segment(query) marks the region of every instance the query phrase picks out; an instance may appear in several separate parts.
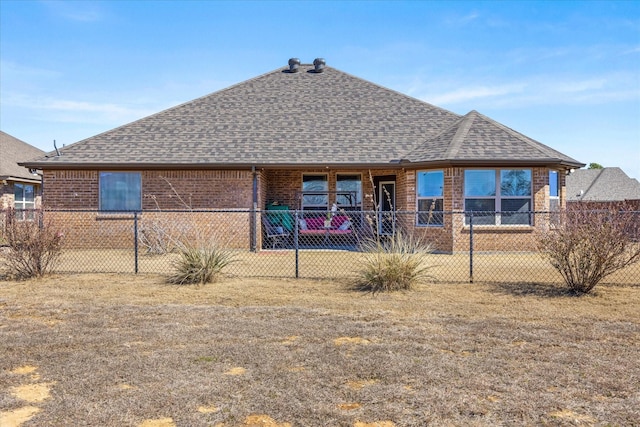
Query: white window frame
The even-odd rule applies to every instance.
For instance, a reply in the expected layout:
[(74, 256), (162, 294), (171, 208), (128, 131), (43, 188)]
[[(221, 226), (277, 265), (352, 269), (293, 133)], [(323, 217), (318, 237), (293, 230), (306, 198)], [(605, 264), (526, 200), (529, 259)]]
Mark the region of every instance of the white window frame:
[[(444, 208), (444, 170), (440, 169), (435, 170), (420, 170), (416, 172), (416, 183), (415, 187), (416, 193), (416, 225), (423, 227), (444, 227), (444, 216), (443, 212)], [(442, 184), (440, 188), (440, 195), (432, 194), (421, 196), (420, 193), (420, 173), (432, 174), (438, 173), (442, 174)], [(442, 208), (441, 210), (420, 210), (420, 201), (428, 201), (432, 205), (436, 205), (439, 201)], [(435, 219), (435, 221), (429, 220), (425, 222), (421, 221), (425, 215), (423, 212), (429, 212), (433, 213), (426, 218)]]
[[(481, 220), (473, 223), (474, 225), (483, 226), (501, 226), (505, 227), (524, 226), (532, 226), (534, 222), (530, 213), (533, 209), (533, 172), (531, 168), (493, 168), (489, 169), (479, 168), (464, 169), (464, 181), (463, 186), (464, 208), (466, 213), (467, 210), (467, 199), (488, 200), (494, 200), (494, 206), (493, 215), (488, 215), (484, 216), (478, 215), (473, 218), (484, 218), (493, 217), (493, 222), (489, 223)], [(495, 194), (490, 196), (483, 196), (467, 195), (467, 172), (471, 171), (493, 171), (495, 174)], [(504, 196), (501, 194), (502, 180), (502, 171), (529, 171), (529, 195), (522, 196), (514, 195), (508, 195)], [(528, 200), (530, 208), (527, 212), (528, 216), (528, 223), (504, 223), (502, 206), (504, 200)], [(469, 225), (469, 216), (465, 214), (465, 225)], [(477, 211), (480, 212), (492, 212), (490, 211)]]
[[(26, 220), (33, 220), (34, 218), (33, 211), (35, 210), (36, 192), (36, 186), (32, 184), (20, 182), (14, 182), (13, 186), (14, 196), (14, 208), (16, 211), (16, 219), (21, 221)], [(28, 186), (31, 190), (32, 199), (30, 201), (27, 197), (28, 192), (25, 190)], [(21, 189), (19, 197), (17, 190)]]
[[(142, 210), (142, 174), (138, 171), (99, 171), (99, 210), (103, 212), (138, 212)], [(112, 175), (137, 175), (138, 179), (138, 194), (135, 194), (135, 200), (129, 198), (135, 191), (135, 189), (127, 189), (127, 188), (116, 190), (122, 193), (120, 198), (124, 199), (120, 201), (125, 204), (124, 205), (112, 207), (113, 206), (105, 206), (104, 192), (108, 190), (103, 187), (109, 181), (105, 178), (107, 174)]]

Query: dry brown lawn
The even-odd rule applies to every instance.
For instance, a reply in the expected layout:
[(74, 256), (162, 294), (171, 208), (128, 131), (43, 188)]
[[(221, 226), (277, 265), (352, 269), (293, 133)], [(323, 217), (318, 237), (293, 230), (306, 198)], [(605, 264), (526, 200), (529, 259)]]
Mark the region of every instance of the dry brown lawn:
[(640, 287), (636, 285), (601, 285), (594, 294), (579, 298), (567, 295), (560, 286), (523, 284), (425, 284), (408, 293), (372, 295), (353, 292), (339, 281), (232, 279), (202, 287), (167, 285), (162, 276), (86, 274), (53, 276), (26, 282), (0, 281), (0, 426), (352, 426), (356, 427), (542, 425), (627, 426), (640, 425)]

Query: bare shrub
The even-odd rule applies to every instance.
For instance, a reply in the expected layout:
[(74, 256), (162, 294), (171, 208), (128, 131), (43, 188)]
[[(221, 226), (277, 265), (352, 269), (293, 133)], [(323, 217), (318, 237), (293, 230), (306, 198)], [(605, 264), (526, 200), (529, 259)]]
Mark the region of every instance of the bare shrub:
[(6, 227), (4, 237), (8, 248), (3, 253), (3, 257), (7, 270), (7, 275), (20, 279), (35, 277), (40, 277), (52, 271), (61, 254), (62, 242), (64, 234), (45, 219), (42, 211), (36, 211), (32, 220), (17, 220), (15, 211), (11, 210), (7, 215)]
[(585, 294), (591, 291), (603, 278), (640, 260), (640, 243), (637, 238), (640, 221), (640, 213), (625, 207), (618, 209), (611, 208), (598, 210), (580, 205), (574, 205), (556, 215), (551, 227), (539, 233), (537, 237), (538, 247), (543, 255), (562, 276), (569, 289), (576, 294)]
[(360, 261), (360, 268), (357, 273), (357, 277), (354, 284), (356, 289), (374, 293), (381, 292), (387, 292), (413, 289), (415, 285), (421, 281), (431, 277), (429, 271), (433, 266), (429, 264), (427, 256), (432, 252), (431, 246), (420, 239), (401, 230), (397, 230), (394, 234), (384, 238), (376, 237), (366, 239), (361, 243), (360, 248), (364, 253)]

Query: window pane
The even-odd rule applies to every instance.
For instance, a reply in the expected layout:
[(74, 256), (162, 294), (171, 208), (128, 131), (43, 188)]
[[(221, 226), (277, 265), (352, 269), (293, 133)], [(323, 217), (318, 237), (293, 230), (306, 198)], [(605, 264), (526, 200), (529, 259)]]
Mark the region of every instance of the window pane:
[(19, 201), (23, 201), (24, 199), (24, 184), (19, 183), (15, 183), (14, 186), (14, 199), (16, 202)]
[(100, 209), (110, 211), (130, 211), (141, 210), (141, 175), (137, 172), (100, 172)]
[(501, 223), (505, 225), (516, 224), (521, 224), (530, 225), (530, 209), (531, 211), (530, 199), (502, 199), (501, 204), (502, 204)]
[(418, 217), (418, 225), (443, 225), (443, 199), (419, 199), (418, 202), (418, 208), (419, 212)]
[(337, 175), (336, 189), (338, 192), (345, 191), (354, 192), (347, 194), (336, 194), (336, 203), (339, 205), (352, 207), (361, 206), (361, 175)]
[(501, 182), (501, 196), (531, 196), (531, 170), (500, 170)]
[(552, 197), (558, 197), (559, 195), (558, 180), (558, 172), (556, 171), (549, 171), (549, 196)]
[[(326, 175), (303, 175), (303, 186), (302, 188), (303, 192), (314, 191), (324, 192), (328, 191), (328, 181)], [(328, 194), (323, 195), (303, 195), (303, 206), (328, 206)]]
[(25, 202), (29, 202), (33, 203), (35, 201), (34, 192), (34, 185), (30, 185), (26, 184), (28, 185), (24, 185), (24, 198)]
[[(474, 212), (473, 223), (476, 225), (490, 225), (495, 224), (495, 199), (465, 199), (465, 212)], [(464, 222), (467, 224), (470, 222), (467, 215)]]
[(444, 171), (428, 171), (426, 172), (418, 172), (418, 192), (417, 197), (443, 197), (444, 175)]
[(465, 196), (486, 197), (491, 197), (496, 195), (496, 177), (495, 170), (465, 170), (465, 180), (464, 184), (465, 192)]

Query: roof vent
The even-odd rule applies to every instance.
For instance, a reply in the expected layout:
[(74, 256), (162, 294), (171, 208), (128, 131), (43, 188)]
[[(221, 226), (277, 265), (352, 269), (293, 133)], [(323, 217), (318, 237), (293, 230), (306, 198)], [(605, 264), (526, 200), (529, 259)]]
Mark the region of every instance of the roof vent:
[(294, 73), (296, 73), (300, 64), (300, 60), (297, 58), (290, 58), (288, 62), (289, 68), (289, 72)]
[(315, 68), (315, 72), (318, 73), (322, 73), (326, 64), (325, 60), (322, 58), (316, 58), (313, 62), (313, 64)]

